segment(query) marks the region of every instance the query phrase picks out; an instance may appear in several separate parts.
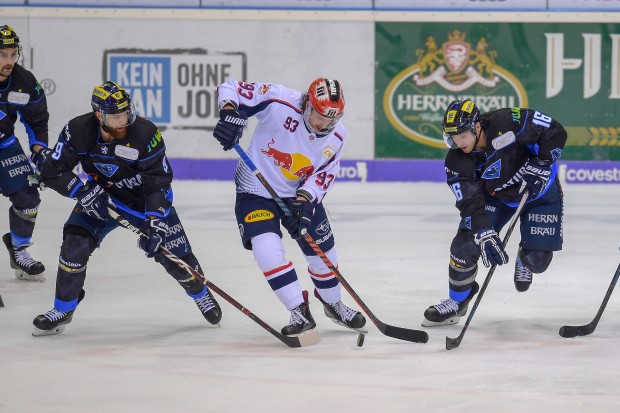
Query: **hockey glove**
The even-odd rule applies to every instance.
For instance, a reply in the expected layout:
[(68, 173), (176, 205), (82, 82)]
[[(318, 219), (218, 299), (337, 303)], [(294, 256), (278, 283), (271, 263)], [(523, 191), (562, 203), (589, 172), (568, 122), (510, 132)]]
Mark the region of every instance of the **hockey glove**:
[(543, 161), (536, 157), (527, 161), (524, 166), (524, 172), (522, 178), (522, 183), (519, 192), (520, 196), (527, 190), (529, 190), (529, 194), (528, 199), (535, 199), (545, 187), (550, 178), (552, 163), (551, 161)]
[(82, 211), (91, 217), (101, 220), (105, 220), (109, 217), (107, 209), (109, 198), (108, 194), (104, 190), (103, 188), (93, 181), (89, 181), (76, 193), (76, 198), (82, 208)]
[(169, 230), (169, 228), (167, 224), (159, 218), (155, 217), (150, 217), (145, 220), (146, 226), (145, 234), (148, 236), (139, 238), (139, 247), (145, 251), (147, 257), (151, 258), (158, 254), (158, 250), (164, 241)]
[(238, 143), (243, 133), (243, 129), (247, 123), (247, 116), (238, 110), (228, 109), (222, 109), (220, 112), (220, 118), (214, 130), (213, 135), (223, 147), (225, 151), (232, 149), (234, 145)]
[(306, 233), (311, 223), (315, 208), (313, 203), (306, 200), (296, 200), (298, 199), (292, 201), (290, 206), (291, 208), (292, 216), (284, 216), (283, 223), (287, 229), (292, 238), (296, 240), (302, 238)]
[(498, 235), (493, 229), (487, 228), (482, 228), (475, 234), (474, 239), (475, 243), (480, 247), (483, 264), (487, 267), (505, 264), (508, 262), (508, 256), (504, 249), (504, 245)]
[(39, 172), (42, 168), (47, 159), (53, 152), (53, 150), (48, 148), (43, 148), (38, 151), (39, 152), (34, 152), (31, 157), (32, 161), (35, 165)]

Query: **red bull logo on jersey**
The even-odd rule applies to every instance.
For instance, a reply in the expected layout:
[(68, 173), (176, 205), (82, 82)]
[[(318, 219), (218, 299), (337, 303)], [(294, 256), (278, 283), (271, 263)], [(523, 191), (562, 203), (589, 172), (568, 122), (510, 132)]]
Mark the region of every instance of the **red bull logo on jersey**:
[(274, 147), (276, 141), (272, 138), (270, 142), (267, 145), (267, 149), (261, 149), (261, 152), (272, 159), (275, 165), (280, 167), (281, 172), (287, 179), (296, 180), (312, 175), (314, 168), (308, 158), (302, 154), (296, 153), (290, 154), (279, 150)]
[(270, 90), (271, 86), (271, 84), (263, 84), (262, 86), (258, 88), (258, 94), (260, 95), (264, 95)]
[(485, 36), (468, 39), (468, 33), (457, 30), (447, 32), (447, 39), (441, 44), (436, 33), (427, 36), (420, 48), (416, 50), (417, 61), (394, 76), (386, 88), (383, 98), (383, 106), (387, 119), (391, 125), (406, 137), (427, 146), (445, 149), (440, 126), (446, 108), (451, 101), (458, 99), (472, 99), (483, 113), (505, 107), (526, 107), (528, 102), (527, 93), (517, 77), (497, 64), (500, 54), (493, 46)]

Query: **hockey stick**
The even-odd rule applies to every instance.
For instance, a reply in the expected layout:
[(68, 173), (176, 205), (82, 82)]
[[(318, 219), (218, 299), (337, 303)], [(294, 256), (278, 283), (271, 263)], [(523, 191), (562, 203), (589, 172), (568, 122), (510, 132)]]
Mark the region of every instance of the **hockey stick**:
[[(493, 265), (490, 269), (486, 277), (466, 320), (461, 332), (457, 338), (451, 338), (446, 336), (446, 349), (449, 350), (456, 348), (459, 346), (470, 323), (473, 317), (492, 276), (496, 269), (497, 265)], [(502, 242), (505, 247), (509, 239), (529, 195), (529, 191), (526, 191), (522, 197)]]
[(571, 338), (577, 336), (584, 336), (593, 333), (604, 311), (620, 275), (620, 265), (619, 265), (610, 284), (598, 311), (596, 315), (592, 321), (586, 325), (574, 326), (562, 326), (559, 331), (559, 335), (565, 338)]
[[(344, 278), (337, 268), (333, 264), (314, 240), (310, 234), (306, 233), (303, 238), (313, 250), (333, 273), (338, 280), (359, 306), (373, 322), (380, 331), (387, 336), (407, 341), (419, 343), (426, 343), (428, 340), (428, 335), (425, 331), (403, 328), (390, 325), (383, 322), (376, 317)], [(243, 149), (237, 143), (233, 146), (239, 154), (244, 163), (249, 167), (278, 205), (286, 215), (292, 215), (290, 210), (278, 195)]]
[[(293, 348), (310, 346), (320, 342), (320, 335), (315, 331), (308, 332), (295, 337), (284, 335), (277, 331), (262, 320), (248, 309), (242, 305), (233, 298), (210, 281), (205, 278), (202, 274), (187, 264), (181, 259), (163, 246), (159, 246), (159, 252), (168, 259), (186, 271), (204, 284), (211, 290), (215, 292), (243, 313), (278, 339), (288, 346)], [(122, 226), (130, 230), (142, 238), (148, 237), (141, 230), (133, 225), (119, 214), (111, 203), (108, 207), (108, 214)]]

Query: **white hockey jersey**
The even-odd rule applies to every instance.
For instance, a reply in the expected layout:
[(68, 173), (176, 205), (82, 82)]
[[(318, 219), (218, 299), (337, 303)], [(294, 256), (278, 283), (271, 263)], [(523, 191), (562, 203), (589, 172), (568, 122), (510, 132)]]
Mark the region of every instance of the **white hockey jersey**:
[[(218, 101), (230, 100), (236, 103), (240, 111), (249, 116), (256, 116), (258, 122), (248, 148), (247, 153), (262, 174), (281, 198), (295, 197), (298, 189), (303, 189), (313, 196), (313, 200), (321, 201), (334, 182), (338, 170), (346, 133), (344, 126), (339, 122), (334, 130), (326, 136), (318, 137), (308, 131), (303, 120), (301, 105), (302, 92), (279, 85), (264, 83), (247, 83), (234, 80), (229, 80), (218, 87)], [(248, 167), (241, 160), (236, 168), (235, 179), (237, 192), (250, 193), (271, 199), (271, 196)]]

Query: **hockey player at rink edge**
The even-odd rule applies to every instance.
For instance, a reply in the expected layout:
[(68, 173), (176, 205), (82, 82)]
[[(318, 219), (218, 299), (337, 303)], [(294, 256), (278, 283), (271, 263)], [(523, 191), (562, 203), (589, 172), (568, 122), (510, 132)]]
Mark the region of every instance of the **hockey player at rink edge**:
[(480, 256), (486, 267), (507, 264), (509, 259), (498, 233), (513, 215), (525, 191), (529, 191), (528, 199), (520, 215), (520, 245), (515, 261), (514, 284), (518, 292), (528, 291), (534, 275), (544, 272), (552, 261), (553, 251), (562, 250), (563, 194), (557, 174), (557, 164), (567, 139), (567, 133), (561, 124), (551, 117), (536, 110), (524, 108), (505, 108), (482, 114), (472, 100), (457, 100), (449, 104), (442, 122), (444, 140), (449, 148), (445, 161), (448, 185), (456, 198), (456, 206), (460, 213), (461, 221), (450, 248), (449, 279), (449, 298), (428, 308), (424, 314), (423, 327), (454, 324), (466, 313), (469, 302), (480, 288), (475, 281)]
[(37, 186), (30, 186), (34, 172), (15, 134), (15, 126), (18, 116), (25, 127), (28, 137), (29, 149), (33, 154), (48, 146), (48, 122), (49, 116), (45, 93), (33, 74), (18, 63), (21, 55), (21, 44), (17, 34), (10, 26), (0, 25), (0, 192), (12, 202), (9, 211), (9, 224), (10, 232), (3, 235), (2, 239), (10, 255), (10, 265), (15, 271), (15, 276), (19, 279), (29, 281), (44, 281), (44, 265), (31, 257), (27, 250), (31, 244), (40, 202), (39, 192)]
[[(205, 285), (158, 252), (161, 244), (192, 267), (202, 272), (172, 202), (171, 184), (173, 173), (165, 152), (166, 148), (161, 133), (153, 123), (144, 118), (136, 116), (134, 106), (127, 92), (116, 83), (108, 81), (94, 88), (91, 101), (92, 111), (72, 119), (64, 127), (54, 148), (42, 150), (33, 160), (40, 172), (44, 184), (64, 196), (78, 200), (64, 226), (57, 276), (54, 306), (51, 310), (34, 318), (34, 335), (60, 334), (71, 320), (78, 305), (84, 297), (84, 285), (89, 257), (101, 243), (107, 234), (120, 225), (107, 212), (108, 201), (112, 201), (121, 215), (149, 237), (140, 239), (139, 246), (174, 278), (195, 302), (205, 319), (212, 324), (218, 324), (222, 316), (221, 309)], [(84, 184), (72, 171), (79, 163), (89, 178)]]
[(310, 310), (307, 291), (302, 291), (293, 263), (286, 258), (282, 240), (281, 224), (299, 245), (308, 264), (308, 272), (315, 287), (314, 296), (322, 303), (326, 316), (336, 323), (352, 329), (361, 329), (366, 321), (362, 314), (350, 308), (341, 301), (341, 285), (333, 273), (302, 237), (306, 229), (333, 264), (337, 265), (338, 257), (332, 230), (322, 201), (334, 183), (346, 137), (346, 130), (340, 120), (344, 112), (345, 102), (341, 84), (336, 80), (320, 78), (313, 81), (305, 93), (276, 84), (264, 83), (248, 83), (230, 80), (220, 85), (218, 91), (220, 118), (213, 135), (226, 150), (230, 150), (239, 141), (248, 117), (255, 116), (258, 122), (246, 152), (294, 216), (286, 216), (249, 167), (241, 160), (235, 172), (236, 194), (235, 213), (244, 247), (252, 252), (255, 260), (272, 290), (290, 313), (290, 323), (282, 328), (282, 334), (292, 336), (314, 329), (316, 324)]

